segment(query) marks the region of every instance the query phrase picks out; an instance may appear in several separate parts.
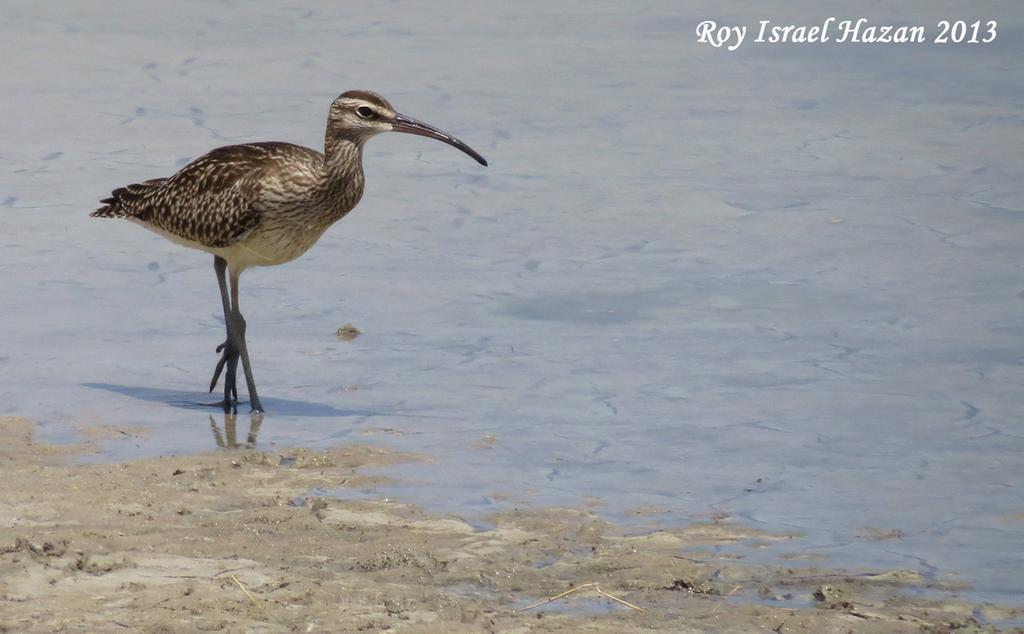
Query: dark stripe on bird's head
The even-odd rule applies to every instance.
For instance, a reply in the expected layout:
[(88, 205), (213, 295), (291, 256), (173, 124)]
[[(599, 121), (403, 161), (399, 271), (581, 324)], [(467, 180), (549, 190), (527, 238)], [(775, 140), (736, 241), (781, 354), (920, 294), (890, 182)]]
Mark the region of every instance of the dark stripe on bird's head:
[(380, 95), (372, 91), (360, 90), (349, 90), (340, 95), (338, 99), (358, 99), (373, 104), (391, 111), (394, 110), (389, 102)]

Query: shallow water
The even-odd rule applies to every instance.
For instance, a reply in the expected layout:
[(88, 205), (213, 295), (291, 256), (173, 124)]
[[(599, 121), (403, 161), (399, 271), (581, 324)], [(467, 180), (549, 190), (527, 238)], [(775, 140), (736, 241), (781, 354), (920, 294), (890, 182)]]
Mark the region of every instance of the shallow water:
[[(299, 262), (245, 274), (242, 299), (260, 393), (269, 414), (258, 430), (258, 446), (375, 442), (433, 457), (386, 471), (403, 482), (373, 491), (472, 517), (520, 505), (585, 504), (635, 529), (722, 517), (804, 537), (766, 550), (768, 556), (823, 555), (811, 563), (864, 569), (911, 568), (935, 580), (968, 582), (975, 597), (1019, 603), (1024, 592), (1024, 431), (1021, 427), (1024, 342), (1022, 99), (1024, 11), (1011, 2), (968, 17), (958, 3), (871, 5), (869, 17), (884, 23), (933, 23), (940, 19), (999, 19), (1001, 37), (990, 46), (748, 46), (733, 52), (698, 46), (692, 33), (698, 21), (816, 23), (842, 9), (806, 2), (749, 12), (735, 4), (561, 5), (452, 3), (436, 11), (399, 4), (277, 8), (273, 3), (146, 5), (108, 9), (58, 3), (7, 3), (2, 10), (2, 190), (0, 412), (38, 419), (46, 440), (72, 440), (81, 425), (137, 426), (143, 432), (106, 442), (102, 460), (200, 450), (247, 440), (248, 416), (232, 422), (200, 404), (224, 332), (210, 256), (183, 249), (130, 224), (86, 217), (112, 187), (166, 174), (217, 144), (274, 139), (320, 146), (326, 106), (337, 93), (356, 86), (379, 90), (402, 111), (453, 132), (491, 160), (486, 170), (444, 144), (398, 135), (373, 140), (366, 151), (367, 190), (361, 205)], [(351, 343), (333, 336), (348, 321), (364, 333)]]

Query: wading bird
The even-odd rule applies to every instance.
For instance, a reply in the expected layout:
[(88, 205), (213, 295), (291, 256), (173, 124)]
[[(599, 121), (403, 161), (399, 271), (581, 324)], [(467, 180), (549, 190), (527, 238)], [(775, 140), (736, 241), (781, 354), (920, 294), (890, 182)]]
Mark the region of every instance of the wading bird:
[(251, 143), (217, 148), (185, 166), (175, 175), (117, 188), (91, 216), (98, 217), (127, 218), (177, 243), (212, 253), (222, 300), (227, 338), (216, 350), (220, 355), (209, 387), (212, 392), (224, 370), (224, 411), (237, 403), (236, 370), (241, 359), (252, 411), (263, 412), (255, 385), (245, 339), (246, 323), (239, 308), (238, 293), (239, 276), (247, 267), (277, 265), (292, 261), (306, 252), (328, 228), (356, 206), (365, 188), (361, 154), (366, 141), (381, 132), (394, 131), (429, 137), (454, 146), (486, 167), (487, 161), (473, 149), (446, 132), (395, 111), (387, 100), (374, 92), (355, 90), (343, 93), (332, 103), (328, 116), (323, 153), (297, 145), (280, 142)]

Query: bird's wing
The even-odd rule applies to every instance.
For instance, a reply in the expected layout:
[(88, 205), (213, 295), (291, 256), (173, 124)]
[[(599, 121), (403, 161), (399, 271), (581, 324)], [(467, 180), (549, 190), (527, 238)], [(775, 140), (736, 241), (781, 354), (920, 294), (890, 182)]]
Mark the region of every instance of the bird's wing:
[(289, 153), (302, 150), (299, 154), (316, 156), (315, 152), (294, 146), (287, 152), (281, 149), (288, 144), (247, 144), (218, 148), (188, 164), (172, 177), (131, 185), (115, 190), (92, 215), (102, 217), (128, 217), (193, 242), (214, 248), (230, 246), (250, 233), (260, 223), (262, 196), (261, 178)]

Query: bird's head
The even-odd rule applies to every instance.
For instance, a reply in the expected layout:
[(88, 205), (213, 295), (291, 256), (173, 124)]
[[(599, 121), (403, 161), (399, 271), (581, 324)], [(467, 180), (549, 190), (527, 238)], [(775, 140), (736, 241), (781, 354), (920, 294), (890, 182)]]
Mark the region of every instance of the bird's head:
[(373, 92), (361, 90), (351, 90), (340, 95), (332, 104), (329, 115), (327, 133), (329, 139), (347, 139), (360, 145), (376, 134), (392, 131), (418, 135), (439, 140), (459, 149), (473, 158), (482, 165), (486, 166), (487, 162), (483, 157), (457, 138), (439, 129), (410, 117), (397, 113), (386, 99)]

